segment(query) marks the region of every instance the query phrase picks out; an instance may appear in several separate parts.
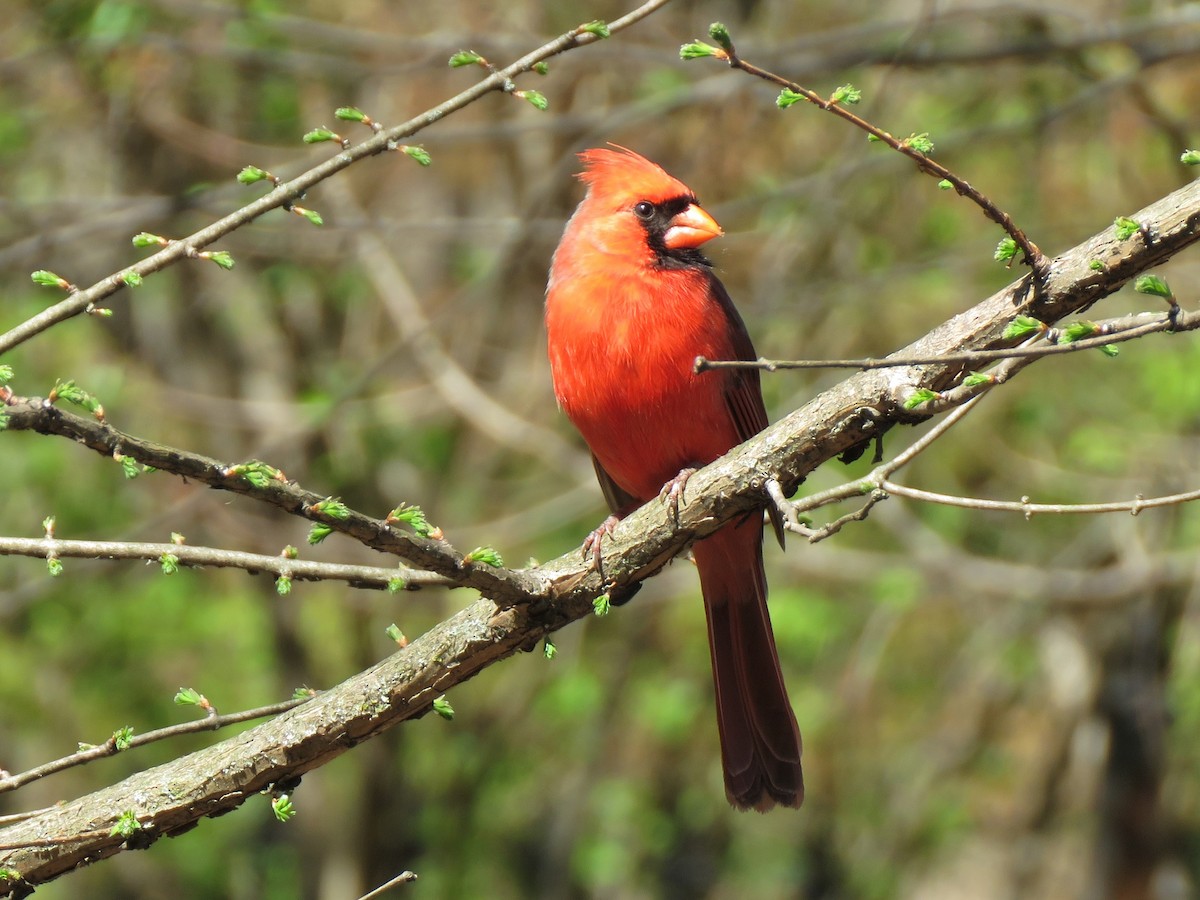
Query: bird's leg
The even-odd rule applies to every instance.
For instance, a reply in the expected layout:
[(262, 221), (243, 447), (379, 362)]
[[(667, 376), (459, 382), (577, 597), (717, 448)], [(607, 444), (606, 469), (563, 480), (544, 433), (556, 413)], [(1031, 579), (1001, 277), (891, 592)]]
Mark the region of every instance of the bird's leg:
[(604, 537), (611, 536), (616, 525), (620, 520), (617, 515), (613, 514), (607, 517), (598, 527), (588, 534), (582, 545), (582, 555), (585, 560), (590, 553), (594, 568), (603, 574), (601, 544)]
[(679, 505), (683, 498), (685, 486), (687, 482), (697, 469), (689, 467), (683, 469), (673, 478), (665, 484), (660, 491), (659, 497), (662, 502), (670, 506), (672, 515), (677, 525), (679, 524)]

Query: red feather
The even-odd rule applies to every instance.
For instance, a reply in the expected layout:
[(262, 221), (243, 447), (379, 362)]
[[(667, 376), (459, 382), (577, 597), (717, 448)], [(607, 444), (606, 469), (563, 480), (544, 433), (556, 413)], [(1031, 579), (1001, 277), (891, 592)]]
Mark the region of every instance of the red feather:
[[(546, 297), (548, 349), (557, 400), (590, 447), (607, 502), (619, 516), (652, 499), (685, 468), (704, 466), (767, 425), (757, 371), (692, 372), (695, 357), (753, 359), (756, 355), (745, 327), (724, 288), (696, 247), (721, 233), (689, 188), (653, 163), (626, 149), (592, 149), (581, 153), (587, 194), (567, 225), (553, 259)], [(784, 686), (769, 619), (762, 561), (762, 519), (754, 514), (694, 545), (707, 613), (727, 795), (735, 807), (765, 810), (776, 804), (799, 806), (803, 798), (800, 737)]]

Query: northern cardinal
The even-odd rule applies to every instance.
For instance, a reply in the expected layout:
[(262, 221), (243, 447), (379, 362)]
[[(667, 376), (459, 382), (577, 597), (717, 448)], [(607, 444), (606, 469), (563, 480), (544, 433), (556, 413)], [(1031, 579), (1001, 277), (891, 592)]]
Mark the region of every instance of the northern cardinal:
[[(567, 224), (551, 264), (545, 307), (549, 357), (557, 401), (589, 445), (604, 498), (617, 518), (659, 495), (676, 503), (689, 474), (765, 428), (767, 419), (757, 371), (724, 369), (698, 374), (693, 371), (695, 357), (750, 360), (757, 357), (743, 321), (699, 246), (724, 232), (687, 186), (635, 152), (617, 147), (581, 152), (587, 194)], [(777, 804), (797, 808), (803, 801), (800, 734), (785, 688), (769, 618), (762, 550), (763, 522), (760, 512), (729, 524), (693, 547), (706, 610), (726, 792), (733, 807), (766, 811)], [(589, 541), (602, 539), (605, 525)]]

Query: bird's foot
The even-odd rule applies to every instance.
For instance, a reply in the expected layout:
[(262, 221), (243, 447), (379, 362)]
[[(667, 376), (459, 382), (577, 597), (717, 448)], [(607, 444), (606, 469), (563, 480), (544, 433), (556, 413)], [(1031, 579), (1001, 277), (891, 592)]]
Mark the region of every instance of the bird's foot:
[(604, 537), (611, 536), (616, 525), (621, 520), (615, 515), (610, 515), (595, 529), (585, 538), (582, 547), (582, 555), (585, 559), (590, 555), (595, 569), (602, 573), (602, 550), (601, 545)]
[(659, 497), (662, 502), (670, 507), (672, 515), (677, 525), (679, 520), (679, 506), (684, 497), (684, 490), (687, 482), (697, 470), (689, 467), (683, 469), (673, 478), (665, 484), (660, 491)]

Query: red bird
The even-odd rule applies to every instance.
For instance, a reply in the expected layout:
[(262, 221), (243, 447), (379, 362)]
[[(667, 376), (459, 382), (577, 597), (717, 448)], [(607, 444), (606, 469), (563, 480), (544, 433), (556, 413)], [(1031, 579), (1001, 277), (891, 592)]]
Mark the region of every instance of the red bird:
[[(566, 226), (550, 269), (545, 308), (550, 363), (557, 401), (589, 445), (604, 497), (617, 518), (659, 495), (676, 501), (693, 468), (705, 465), (765, 428), (767, 421), (757, 370), (692, 371), (695, 358), (756, 359), (751, 339), (725, 289), (698, 248), (723, 232), (688, 187), (636, 153), (617, 147), (581, 152), (587, 194)], [(777, 804), (797, 808), (803, 801), (800, 736), (783, 681), (768, 612), (762, 551), (763, 519), (756, 512), (730, 524), (693, 546), (706, 609), (726, 791), (733, 807), (765, 811)], [(600, 540), (604, 525), (589, 541)]]

